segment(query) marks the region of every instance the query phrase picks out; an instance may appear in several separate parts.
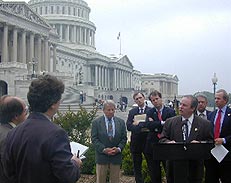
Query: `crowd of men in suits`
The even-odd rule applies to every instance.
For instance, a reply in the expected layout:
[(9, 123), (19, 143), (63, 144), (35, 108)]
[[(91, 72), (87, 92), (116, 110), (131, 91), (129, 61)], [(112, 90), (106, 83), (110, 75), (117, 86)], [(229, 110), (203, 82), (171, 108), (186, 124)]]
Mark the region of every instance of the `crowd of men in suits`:
[[(215, 146), (224, 146), (229, 152), (231, 149), (231, 110), (227, 105), (229, 100), (229, 96), (225, 90), (221, 89), (215, 93), (215, 102), (217, 109), (212, 112), (205, 109), (208, 103), (207, 98), (202, 94), (183, 96), (179, 104), (179, 115), (176, 115), (174, 108), (163, 106), (162, 95), (160, 92), (155, 90), (150, 93), (148, 98), (152, 103), (154, 107), (148, 107), (145, 102), (145, 95), (139, 91), (132, 96), (137, 106), (130, 110), (126, 122), (115, 115), (116, 105), (113, 100), (107, 100), (102, 104), (103, 114), (92, 122), (91, 137), (92, 142), (95, 148), (96, 174), (97, 183), (106, 183), (109, 177), (111, 183), (116, 183), (120, 182), (120, 169), (122, 161), (122, 152), (127, 142), (127, 130), (131, 131), (130, 148), (132, 156), (135, 179), (136, 183), (144, 183), (144, 178), (142, 174), (142, 161), (144, 156), (146, 159), (149, 173), (152, 183), (162, 183), (161, 168), (162, 163), (167, 179), (167, 183), (202, 183), (203, 177), (205, 177), (205, 183), (229, 183), (231, 179), (231, 175), (229, 171), (231, 168), (231, 156), (230, 151), (220, 163), (212, 155), (209, 159), (161, 160), (155, 157), (155, 144), (163, 143), (168, 144), (184, 143), (193, 144), (199, 144), (202, 142), (207, 142), (215, 144)], [(18, 97), (6, 95), (0, 98), (0, 183), (58, 183), (74, 183), (80, 178), (80, 167), (82, 163), (79, 158), (71, 153), (70, 146), (67, 134), (63, 129), (51, 122), (52, 117), (57, 111), (59, 107), (62, 94), (64, 91), (64, 83), (53, 76), (49, 75), (43, 75), (31, 82), (27, 96), (29, 104), (30, 113), (28, 117), (28, 110), (24, 101)]]
[[(227, 105), (229, 100), (229, 96), (225, 90), (221, 89), (215, 93), (215, 103), (218, 109), (212, 112), (207, 110), (206, 109), (208, 103), (206, 95), (198, 94), (196, 96), (188, 95), (183, 96), (179, 105), (179, 115), (176, 116), (175, 111), (169, 107), (163, 105), (161, 93), (157, 91), (150, 92), (149, 99), (154, 107), (150, 109), (144, 105), (145, 96), (141, 93), (135, 93), (133, 97), (138, 106), (129, 111), (128, 117), (126, 122), (128, 131), (131, 131), (131, 136), (130, 147), (132, 155), (136, 183), (143, 183), (144, 181), (142, 175), (142, 153), (146, 159), (152, 183), (162, 183), (160, 165), (161, 161), (166, 174), (167, 183), (201, 183), (205, 176), (205, 183), (226, 183), (230, 182), (231, 175), (229, 173), (231, 166), (231, 156), (230, 152), (226, 156), (220, 163), (212, 156), (208, 159), (204, 160), (186, 160), (182, 161), (172, 160), (162, 161), (152, 157), (155, 150), (152, 145), (154, 143), (176, 143), (180, 142), (191, 143), (199, 143), (203, 142), (212, 143), (216, 145), (224, 145), (225, 149), (231, 150), (231, 110)], [(146, 114), (145, 122), (136, 122), (136, 116), (143, 113)], [(184, 138), (183, 128), (184, 124), (186, 125), (187, 134)]]

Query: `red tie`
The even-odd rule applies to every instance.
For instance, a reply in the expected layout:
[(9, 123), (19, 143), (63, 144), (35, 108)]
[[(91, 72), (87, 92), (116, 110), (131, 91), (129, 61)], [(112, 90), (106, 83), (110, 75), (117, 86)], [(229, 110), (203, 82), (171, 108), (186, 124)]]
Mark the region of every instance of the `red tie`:
[(219, 138), (220, 134), (221, 119), (221, 114), (222, 110), (219, 110), (217, 118), (215, 123), (214, 138), (214, 139)]
[[(158, 117), (159, 121), (162, 121), (162, 118), (160, 110), (158, 110)], [(159, 139), (161, 134), (159, 132), (157, 135)]]
[(158, 110), (158, 118), (161, 122), (162, 120), (162, 118), (160, 110)]

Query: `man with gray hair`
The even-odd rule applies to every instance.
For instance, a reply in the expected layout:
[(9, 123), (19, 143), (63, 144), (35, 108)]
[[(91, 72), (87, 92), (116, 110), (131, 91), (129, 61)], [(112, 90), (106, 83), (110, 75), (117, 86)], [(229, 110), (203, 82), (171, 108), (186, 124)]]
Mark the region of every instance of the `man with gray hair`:
[(220, 89), (216, 91), (215, 96), (215, 102), (217, 109), (210, 114), (208, 120), (210, 120), (213, 127), (215, 145), (219, 146), (223, 145), (228, 151), (228, 153), (225, 157), (221, 162), (218, 162), (213, 156), (208, 160), (205, 161), (205, 166), (206, 170), (205, 177), (205, 183), (220, 183), (218, 182), (226, 183), (230, 183), (231, 177), (230, 171), (231, 167), (231, 110), (228, 106), (229, 99), (229, 95), (224, 89)]
[(110, 183), (119, 183), (120, 175), (120, 166), (122, 162), (122, 151), (127, 141), (127, 136), (125, 124), (125, 121), (119, 118), (114, 116), (116, 106), (113, 100), (106, 100), (103, 104), (103, 110), (104, 114), (98, 118), (94, 120), (92, 124), (91, 135), (92, 142), (95, 148), (96, 160), (96, 167), (97, 183), (106, 183), (107, 171), (109, 171), (110, 175)]
[(206, 108), (208, 104), (208, 100), (206, 96), (207, 95), (205, 95), (202, 93), (197, 93), (195, 97), (197, 98), (198, 102), (197, 111), (196, 109), (195, 114), (205, 119), (207, 119), (209, 115), (212, 112), (206, 109)]

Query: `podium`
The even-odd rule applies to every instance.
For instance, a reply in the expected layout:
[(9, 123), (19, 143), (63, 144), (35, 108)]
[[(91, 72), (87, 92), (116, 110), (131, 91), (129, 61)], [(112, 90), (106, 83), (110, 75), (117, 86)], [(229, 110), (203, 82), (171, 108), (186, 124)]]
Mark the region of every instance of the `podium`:
[(163, 143), (153, 144), (153, 159), (156, 160), (200, 160), (209, 159), (211, 155), (210, 150), (214, 147), (214, 143), (212, 142), (191, 143), (176, 142), (178, 143)]

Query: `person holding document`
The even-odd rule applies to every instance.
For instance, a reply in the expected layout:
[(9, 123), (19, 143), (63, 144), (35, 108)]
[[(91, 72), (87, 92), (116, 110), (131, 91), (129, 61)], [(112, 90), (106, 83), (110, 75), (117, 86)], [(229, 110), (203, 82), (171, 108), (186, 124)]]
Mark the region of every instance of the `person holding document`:
[(231, 148), (231, 110), (227, 105), (229, 101), (229, 96), (227, 92), (223, 89), (221, 89), (216, 92), (215, 97), (215, 102), (217, 109), (211, 113), (210, 114), (208, 119), (210, 120), (213, 126), (214, 132), (214, 137), (215, 145), (219, 146), (223, 145), (229, 152), (225, 157), (220, 163), (213, 157), (205, 162), (206, 171), (205, 178), (205, 183), (219, 183), (220, 181), (223, 183), (230, 183), (231, 181), (231, 172), (230, 174), (231, 166), (231, 152), (230, 154)]
[[(179, 114), (181, 115), (171, 118), (167, 119), (163, 127), (163, 130), (160, 137), (160, 142), (165, 143), (175, 143), (179, 142), (190, 143), (199, 143), (202, 141), (213, 142), (213, 138), (212, 127), (211, 123), (207, 120), (200, 117), (194, 114), (197, 108), (198, 102), (197, 98), (191, 95), (185, 95), (181, 100), (179, 108)], [(204, 165), (203, 160), (173, 160), (173, 183), (201, 183), (203, 178), (204, 170)], [(200, 149), (197, 150), (200, 151)]]
[(96, 167), (97, 183), (106, 183), (107, 173), (109, 170), (110, 183), (120, 183), (120, 168), (122, 161), (122, 151), (127, 141), (127, 136), (125, 124), (124, 120), (114, 116), (116, 106), (113, 100), (106, 100), (103, 104), (103, 109), (104, 115), (96, 119), (92, 122), (91, 137), (92, 142), (95, 148), (96, 160)]
[(8, 182), (21, 183), (74, 183), (80, 178), (80, 170), (81, 160), (72, 154), (70, 148), (70, 144), (66, 132), (60, 127), (52, 122), (51, 120), (53, 116), (57, 111), (59, 107), (62, 94), (64, 91), (64, 85), (62, 81), (51, 75), (42, 75), (35, 79), (31, 82), (27, 96), (29, 104), (30, 114), (26, 120), (8, 133), (5, 149), (3, 163), (6, 174), (10, 181)]
[(142, 153), (146, 159), (146, 154), (144, 153), (145, 149), (148, 131), (149, 131), (145, 126), (146, 115), (147, 111), (151, 109), (151, 108), (145, 105), (145, 97), (143, 93), (138, 92), (133, 95), (133, 98), (135, 102), (138, 106), (130, 110), (128, 116), (126, 124), (127, 126), (127, 130), (132, 132), (131, 133), (130, 150), (132, 155), (135, 178), (136, 183), (143, 183), (142, 170)]

